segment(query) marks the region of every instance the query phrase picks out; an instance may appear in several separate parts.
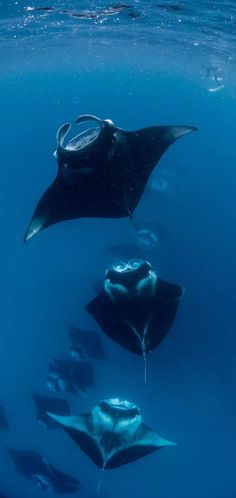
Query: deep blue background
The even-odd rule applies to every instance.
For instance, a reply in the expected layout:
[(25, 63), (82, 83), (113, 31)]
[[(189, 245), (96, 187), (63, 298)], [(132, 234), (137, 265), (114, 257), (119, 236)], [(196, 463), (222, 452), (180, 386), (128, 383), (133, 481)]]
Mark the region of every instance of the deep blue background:
[(147, 188), (136, 213), (137, 218), (148, 220), (161, 226), (165, 235), (149, 258), (162, 277), (185, 286), (186, 291), (174, 326), (159, 348), (148, 357), (148, 383), (144, 385), (142, 360), (103, 337), (110, 359), (95, 365), (97, 385), (88, 398), (68, 397), (75, 412), (87, 410), (103, 397), (124, 396), (140, 405), (145, 422), (166, 438), (179, 443), (178, 447), (166, 449), (127, 466), (105, 473), (100, 497), (199, 498), (231, 498), (236, 496), (235, 471), (235, 349), (235, 256), (236, 252), (235, 145), (235, 119), (236, 103), (229, 86), (217, 94), (210, 94), (204, 81), (188, 77), (182, 72), (170, 74), (165, 71), (114, 66), (85, 69), (78, 65), (73, 69), (61, 66), (57, 70), (26, 68), (3, 75), (0, 84), (1, 134), (0, 138), (1, 166), (0, 196), (1, 200), (1, 273), (0, 396), (9, 416), (10, 430), (1, 434), (0, 461), (0, 482), (4, 491), (11, 497), (37, 498), (44, 494), (15, 472), (4, 446), (8, 445), (20, 449), (38, 449), (63, 470), (73, 474), (84, 482), (84, 490), (77, 495), (93, 496), (100, 472), (62, 431), (44, 431), (37, 425), (30, 391), (46, 392), (45, 381), (49, 362), (53, 356), (64, 356), (70, 343), (64, 325), (65, 319), (84, 326), (95, 326), (82, 308), (93, 295), (91, 284), (96, 278), (103, 278), (105, 269), (113, 261), (107, 250), (108, 245), (135, 241), (130, 220), (78, 220), (57, 225), (43, 232), (25, 245), (21, 240), (40, 194), (56, 175), (56, 163), (53, 156), (57, 128), (64, 122), (72, 120), (79, 114), (90, 113), (113, 120), (118, 126), (131, 129), (157, 124), (190, 124), (198, 127), (199, 131), (180, 140), (168, 150), (153, 173), (152, 179), (166, 177), (168, 184), (166, 192), (159, 195)]

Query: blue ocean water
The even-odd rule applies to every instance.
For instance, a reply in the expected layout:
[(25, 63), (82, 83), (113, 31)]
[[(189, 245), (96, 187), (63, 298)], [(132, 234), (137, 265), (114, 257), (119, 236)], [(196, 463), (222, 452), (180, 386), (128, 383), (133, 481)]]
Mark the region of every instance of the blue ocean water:
[[(186, 291), (172, 329), (158, 348), (148, 356), (147, 383), (143, 384), (143, 361), (100, 334), (109, 357), (104, 361), (94, 361), (96, 384), (86, 396), (69, 394), (60, 396), (68, 400), (74, 413), (88, 412), (100, 399), (115, 396), (127, 398), (140, 406), (145, 422), (165, 438), (178, 442), (178, 446), (162, 450), (128, 465), (104, 473), (100, 494), (102, 498), (134, 497), (163, 498), (232, 498), (236, 496), (235, 472), (236, 412), (235, 387), (235, 264), (236, 242), (235, 158), (236, 106), (235, 38), (236, 12), (235, 2), (180, 1), (134, 1), (117, 4), (101, 1), (55, 1), (50, 3), (1, 0), (0, 5), (0, 51), (1, 165), (1, 270), (0, 399), (9, 419), (9, 429), (1, 431), (0, 460), (0, 493), (10, 498), (36, 498), (47, 494), (16, 472), (6, 448), (38, 450), (54, 465), (82, 481), (82, 487), (75, 496), (95, 497), (100, 471), (61, 430), (45, 430), (38, 425), (31, 393), (50, 394), (46, 386), (48, 366), (53, 357), (66, 357), (70, 344), (65, 322), (100, 330), (84, 310), (86, 304), (94, 295), (93, 282), (103, 279), (106, 268), (115, 261), (110, 246), (133, 244), (140, 252), (140, 246), (162, 278), (184, 285)], [(197, 126), (198, 132), (183, 138), (168, 149), (153, 172), (135, 214), (142, 227), (155, 233), (153, 248), (143, 247), (129, 219), (81, 219), (54, 225), (23, 245), (23, 236), (38, 199), (56, 175), (56, 162), (53, 153), (56, 147), (56, 132), (60, 125), (86, 113), (112, 119), (117, 126), (130, 130), (158, 124), (184, 124)]]

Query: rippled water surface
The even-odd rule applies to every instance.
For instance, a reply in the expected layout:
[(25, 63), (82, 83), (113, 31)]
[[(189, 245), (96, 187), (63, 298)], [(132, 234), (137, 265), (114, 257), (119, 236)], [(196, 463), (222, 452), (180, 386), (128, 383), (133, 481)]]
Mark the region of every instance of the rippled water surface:
[[(155, 57), (165, 54), (170, 57), (177, 56), (181, 59), (195, 59), (208, 66), (234, 64), (236, 49), (236, 5), (234, 1), (190, 1), (155, 1), (135, 0), (130, 2), (82, 1), (75, 2), (65, 1), (54, 1), (46, 3), (38, 1), (31, 2), (21, 1), (9, 1), (1, 0), (0, 5), (1, 12), (0, 29), (0, 39), (4, 58), (11, 48), (20, 54), (34, 57), (34, 52), (39, 48), (41, 52), (50, 51), (57, 46), (61, 49), (61, 56), (76, 58), (98, 50), (98, 43), (104, 49), (115, 51), (119, 55), (126, 56), (129, 49), (135, 55), (138, 51), (145, 56), (151, 52)], [(69, 50), (77, 51), (73, 55)]]

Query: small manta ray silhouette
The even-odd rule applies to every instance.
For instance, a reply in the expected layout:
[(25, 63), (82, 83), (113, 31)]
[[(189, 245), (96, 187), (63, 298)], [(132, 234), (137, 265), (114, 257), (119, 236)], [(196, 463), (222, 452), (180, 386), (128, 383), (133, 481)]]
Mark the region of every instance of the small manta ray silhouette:
[(61, 471), (56, 467), (48, 462), (48, 460), (41, 454), (35, 451), (8, 449), (9, 454), (13, 460), (17, 471), (26, 478), (32, 480), (41, 490), (63, 494), (72, 494), (77, 492), (81, 486), (81, 481)]
[(81, 115), (76, 120), (77, 125), (91, 120), (97, 125), (84, 131), (77, 135), (64, 146), (64, 140), (71, 127), (70, 123), (62, 124), (57, 133), (57, 149), (54, 154), (58, 164), (58, 170), (56, 178), (52, 184), (45, 192), (39, 201), (24, 237), (25, 242), (47, 227), (60, 222), (72, 219), (86, 217), (111, 218), (131, 217), (140, 200), (152, 170), (168, 147), (179, 138), (195, 130), (193, 126), (153, 126), (135, 131), (126, 131), (115, 126), (110, 119), (103, 119), (90, 115)]
[(66, 326), (69, 332), (70, 338), (72, 343), (71, 352), (72, 356), (76, 357), (76, 351), (78, 353), (77, 357), (82, 356), (82, 358), (86, 357), (91, 358), (97, 360), (103, 360), (107, 358), (107, 354), (104, 348), (102, 341), (98, 332), (91, 330), (78, 327), (66, 322)]

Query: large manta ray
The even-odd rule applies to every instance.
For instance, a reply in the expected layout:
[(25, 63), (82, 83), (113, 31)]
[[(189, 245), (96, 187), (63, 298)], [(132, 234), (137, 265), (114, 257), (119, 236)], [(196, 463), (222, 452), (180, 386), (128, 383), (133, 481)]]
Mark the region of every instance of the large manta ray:
[(167, 334), (174, 321), (178, 307), (184, 291), (182, 286), (168, 282), (160, 278), (153, 270), (150, 263), (140, 259), (136, 259), (114, 265), (106, 271), (104, 284), (102, 290), (91, 302), (86, 305), (86, 309), (91, 316), (95, 319), (102, 329), (105, 334), (125, 348), (132, 352), (143, 356), (145, 363), (145, 380), (146, 378), (146, 355), (157, 347)]
[(64, 145), (64, 140), (71, 127), (70, 123), (63, 124), (59, 129), (57, 135), (57, 148), (55, 155), (58, 165), (58, 170), (56, 178), (52, 184), (45, 192), (39, 201), (24, 237), (24, 241), (26, 241), (45, 228), (56, 223), (71, 219), (85, 217), (93, 217), (118, 218), (131, 216), (137, 206), (153, 168), (166, 150), (174, 141), (197, 128), (189, 126), (154, 126), (134, 131), (127, 131), (116, 127), (110, 119), (103, 120), (97, 117), (89, 115), (82, 115), (75, 120), (77, 124), (89, 121), (94, 121), (97, 125), (82, 132)]
[(70, 436), (74, 441), (90, 458), (97, 466), (103, 469), (112, 469), (129, 463), (162, 448), (176, 444), (166, 440), (150, 429), (143, 421), (139, 408), (129, 401), (118, 398), (110, 398), (99, 402), (90, 413), (73, 416), (61, 416), (50, 413), (48, 413)]

